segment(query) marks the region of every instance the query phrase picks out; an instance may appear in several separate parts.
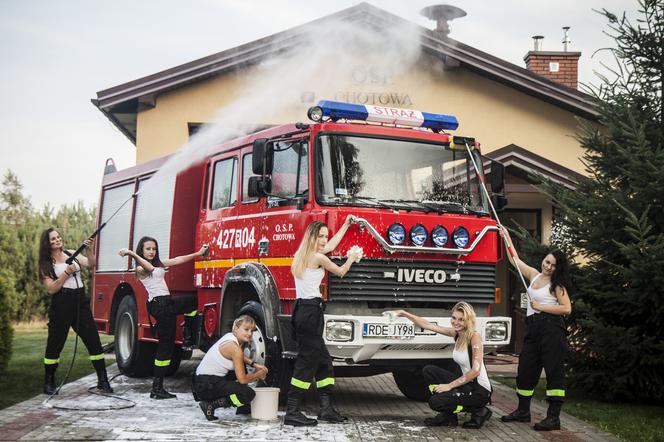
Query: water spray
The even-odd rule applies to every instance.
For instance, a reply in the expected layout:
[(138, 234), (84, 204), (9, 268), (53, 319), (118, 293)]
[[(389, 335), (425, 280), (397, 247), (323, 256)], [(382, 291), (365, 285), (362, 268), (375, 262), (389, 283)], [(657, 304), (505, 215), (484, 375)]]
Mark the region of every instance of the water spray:
[(514, 261), (517, 272), (523, 285), (526, 290), (526, 294), (529, 302), (530, 302), (530, 297), (528, 291), (528, 286), (516, 261), (517, 255), (515, 250), (509, 243), (506, 237), (502, 234), (503, 226), (499, 218), (496, 210), (492, 203), (490, 196), (485, 184), (483, 176), (473, 156), (469, 145), (467, 141), (463, 141), (469, 157), (477, 174), (480, 186), (483, 190), (498, 226), (501, 230), (501, 236), (508, 252)]
[[(91, 240), (95, 238), (106, 225), (127, 203), (138, 195), (140, 191), (137, 191), (131, 195), (128, 199), (124, 201), (116, 211), (94, 231), (88, 238)], [(88, 246), (84, 243), (79, 246), (79, 247), (74, 253), (67, 258), (66, 262), (69, 266), (83, 250)]]

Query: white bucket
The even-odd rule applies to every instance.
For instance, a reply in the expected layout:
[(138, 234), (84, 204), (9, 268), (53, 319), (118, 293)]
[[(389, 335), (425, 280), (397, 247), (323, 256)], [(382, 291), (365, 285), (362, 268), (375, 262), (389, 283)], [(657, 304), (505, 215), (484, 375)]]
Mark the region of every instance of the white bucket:
[(256, 395), (254, 399), (251, 403), (251, 415), (253, 419), (266, 420), (277, 420), (277, 414), (280, 388), (271, 387), (256, 387), (254, 388)]

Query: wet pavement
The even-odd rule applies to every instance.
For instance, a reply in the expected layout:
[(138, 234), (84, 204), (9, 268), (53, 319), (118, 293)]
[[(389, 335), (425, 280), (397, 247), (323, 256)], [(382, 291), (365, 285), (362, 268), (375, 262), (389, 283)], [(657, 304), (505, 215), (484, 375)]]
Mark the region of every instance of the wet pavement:
[[(547, 433), (535, 432), (530, 425), (523, 423), (504, 424), (498, 419), (517, 407), (514, 391), (495, 382), (491, 408), (493, 416), (481, 430), (454, 429), (422, 426), (423, 418), (435, 415), (426, 404), (407, 399), (400, 393), (390, 374), (359, 378), (337, 378), (337, 408), (350, 419), (344, 424), (320, 423), (317, 427), (297, 428), (282, 425), (284, 411), (282, 406), (275, 421), (260, 421), (236, 415), (234, 409), (217, 409), (218, 421), (208, 422), (191, 395), (189, 374), (198, 360), (184, 362), (176, 375), (164, 381), (166, 388), (177, 394), (177, 399), (156, 401), (149, 398), (150, 379), (134, 379), (119, 375), (115, 365), (109, 366), (109, 376), (116, 376), (112, 381), (116, 397), (107, 397), (89, 393), (88, 388), (96, 383), (95, 375), (91, 375), (64, 386), (59, 395), (46, 402), (47, 396), (41, 395), (0, 411), (0, 440), (200, 440), (223, 439), (229, 441), (241, 440), (367, 441), (582, 441), (619, 441), (614, 437), (564, 413), (561, 417), (563, 430)], [(488, 371), (494, 375), (512, 375), (516, 366), (514, 357), (487, 358)], [(543, 418), (546, 411), (545, 402), (533, 401), (533, 422)], [(304, 411), (314, 418), (318, 409), (314, 395), (304, 403)], [(469, 417), (461, 413), (460, 424)]]

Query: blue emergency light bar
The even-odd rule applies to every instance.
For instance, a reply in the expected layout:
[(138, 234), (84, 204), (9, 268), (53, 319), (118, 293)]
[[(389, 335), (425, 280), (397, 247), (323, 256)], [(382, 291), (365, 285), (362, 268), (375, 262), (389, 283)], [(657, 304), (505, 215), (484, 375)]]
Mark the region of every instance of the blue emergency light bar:
[(352, 120), (358, 120), (375, 122), (427, 128), (437, 132), (443, 130), (454, 130), (458, 128), (458, 121), (455, 116), (422, 112), (416, 110), (395, 108), (372, 105), (363, 105), (332, 101), (322, 100), (317, 105), (309, 109), (308, 116), (312, 121), (319, 122), (326, 117), (333, 121), (341, 119)]

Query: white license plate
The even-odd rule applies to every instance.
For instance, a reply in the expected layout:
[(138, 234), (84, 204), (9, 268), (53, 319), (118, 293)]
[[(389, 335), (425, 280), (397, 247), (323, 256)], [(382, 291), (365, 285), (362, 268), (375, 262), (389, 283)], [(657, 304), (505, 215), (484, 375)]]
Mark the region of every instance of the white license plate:
[(400, 338), (407, 337), (414, 337), (415, 331), (415, 327), (413, 324), (399, 323), (365, 323), (363, 326), (363, 336), (366, 337)]
[[(416, 327), (415, 330), (415, 334), (418, 335), (436, 335), (436, 332), (419, 327)], [(437, 325), (437, 323), (435, 322), (431, 322), (432, 325)]]

